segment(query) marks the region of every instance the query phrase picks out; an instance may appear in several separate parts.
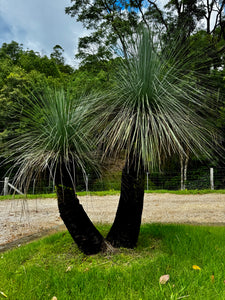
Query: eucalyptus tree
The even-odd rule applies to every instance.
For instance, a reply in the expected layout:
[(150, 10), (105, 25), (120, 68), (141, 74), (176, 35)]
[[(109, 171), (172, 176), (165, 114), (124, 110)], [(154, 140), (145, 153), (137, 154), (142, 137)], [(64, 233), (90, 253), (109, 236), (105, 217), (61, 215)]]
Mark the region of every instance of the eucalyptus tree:
[[(128, 60), (121, 60), (121, 64), (115, 79), (115, 86), (111, 88), (104, 101), (96, 100), (93, 105), (93, 116), (97, 116), (92, 121), (100, 132), (99, 142), (104, 151), (103, 157), (111, 156), (124, 155), (126, 162), (122, 174), (120, 199), (115, 219), (107, 239), (113, 246), (134, 248), (136, 245), (140, 228), (143, 205), (145, 172), (161, 166), (163, 160), (175, 153), (186, 157), (187, 150), (197, 156), (201, 153), (210, 157), (211, 140), (211, 131), (213, 127), (207, 123), (205, 116), (210, 113), (210, 108), (206, 104), (206, 99), (213, 94), (207, 94), (207, 90), (194, 72), (189, 72), (187, 68), (190, 64), (191, 58), (180, 60), (176, 58), (182, 56), (177, 52), (177, 47), (172, 45), (164, 51), (157, 46), (157, 40), (146, 30), (142, 30), (136, 37), (133, 43), (128, 45)], [(185, 53), (185, 48), (179, 51)]]
[[(89, 34), (79, 39), (78, 50), (77, 57), (81, 59), (85, 62), (89, 62), (95, 60), (108, 59), (112, 57), (112, 53), (110, 48), (115, 47), (118, 43), (121, 45), (125, 58), (127, 55), (126, 43), (128, 36), (132, 35), (140, 24), (144, 24), (146, 28), (150, 28), (162, 33), (165, 39), (173, 38), (177, 34), (177, 30), (181, 30), (182, 34), (181, 39), (184, 40), (201, 29), (205, 30), (213, 38), (216, 30), (219, 30), (219, 38), (224, 38), (224, 12), (225, 2), (220, 0), (210, 0), (206, 1), (196, 0), (173, 0), (163, 1), (155, 0), (106, 0), (71, 0), (71, 5), (65, 8), (65, 12), (79, 22), (88, 30)], [(216, 37), (213, 42), (218, 42)]]
[(82, 97), (78, 98), (73, 98), (63, 90), (53, 91), (48, 88), (38, 97), (31, 95), (27, 100), (29, 104), (22, 112), (23, 131), (8, 142), (7, 146), (10, 155), (8, 161), (14, 161), (14, 167), (17, 171), (15, 178), (15, 185), (23, 186), (25, 193), (31, 180), (36, 177), (42, 172), (46, 171), (53, 179), (55, 183), (60, 215), (72, 237), (82, 251), (87, 254), (97, 253), (106, 247), (106, 243), (85, 212), (76, 195), (76, 174), (78, 169), (82, 170), (85, 178), (85, 171), (87, 166), (96, 171), (95, 158), (93, 154), (94, 146), (91, 138), (87, 135), (86, 124), (88, 123), (87, 116), (88, 107)]

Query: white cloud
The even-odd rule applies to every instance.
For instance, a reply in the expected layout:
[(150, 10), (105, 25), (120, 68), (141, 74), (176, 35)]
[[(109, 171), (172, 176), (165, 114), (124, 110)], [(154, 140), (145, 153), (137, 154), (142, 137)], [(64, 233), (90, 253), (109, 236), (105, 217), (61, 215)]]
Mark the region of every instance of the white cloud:
[(62, 46), (64, 50), (64, 54), (67, 63), (75, 65), (76, 64), (74, 57), (78, 43), (78, 38), (86, 34), (86, 30), (82, 26), (82, 24), (75, 22), (75, 19), (65, 14), (65, 7), (71, 4), (69, 0), (0, 0), (0, 31), (1, 29), (0, 45), (4, 42), (9, 43), (13, 40), (24, 45), (24, 49), (30, 48), (29, 49), (40, 52), (42, 54), (50, 55), (54, 46), (58, 44)]

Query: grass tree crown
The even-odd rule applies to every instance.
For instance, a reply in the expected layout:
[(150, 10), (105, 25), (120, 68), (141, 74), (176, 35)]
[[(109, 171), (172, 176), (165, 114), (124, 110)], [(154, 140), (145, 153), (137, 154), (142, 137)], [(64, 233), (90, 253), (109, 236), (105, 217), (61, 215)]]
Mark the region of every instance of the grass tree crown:
[(27, 107), (23, 109), (22, 116), (24, 127), (21, 133), (9, 141), (8, 146), (10, 158), (14, 162), (14, 166), (17, 170), (16, 181), (24, 186), (28, 187), (31, 179), (36, 177), (40, 173), (47, 169), (50, 175), (54, 178), (57, 170), (64, 166), (72, 181), (75, 185), (75, 176), (77, 167), (85, 174), (86, 166), (96, 168), (95, 159), (93, 155), (94, 144), (87, 134), (84, 124), (87, 123), (87, 114), (88, 106), (83, 97), (75, 98), (63, 90), (52, 90), (46, 87), (43, 94), (38, 96), (31, 95), (29, 99), (27, 99), (28, 103)]
[(98, 126), (103, 128), (99, 141), (105, 145), (105, 155), (113, 155), (125, 150), (127, 158), (136, 160), (137, 168), (142, 164), (146, 170), (159, 165), (164, 157), (176, 152), (185, 155), (186, 149), (196, 155), (200, 153), (209, 156), (212, 143), (211, 135), (213, 128), (210, 124), (206, 122), (205, 115), (210, 114), (210, 109), (207, 105), (207, 97), (212, 96), (212, 92), (208, 93), (202, 80), (195, 72), (189, 70), (192, 58), (182, 57), (181, 53), (188, 53), (187, 48), (179, 49), (175, 43), (163, 49), (157, 45), (157, 41), (146, 29), (138, 33), (133, 43), (128, 45), (129, 58), (121, 61), (115, 80), (116, 84), (109, 92), (104, 100), (96, 101), (93, 107), (99, 119)]

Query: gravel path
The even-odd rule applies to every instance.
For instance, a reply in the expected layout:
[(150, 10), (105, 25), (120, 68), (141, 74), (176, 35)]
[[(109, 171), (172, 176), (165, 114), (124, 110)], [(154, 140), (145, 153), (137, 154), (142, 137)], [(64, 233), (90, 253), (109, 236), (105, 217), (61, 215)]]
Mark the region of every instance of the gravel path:
[[(157, 222), (168, 223), (181, 223), (206, 224), (225, 225), (225, 194), (188, 195), (158, 194), (145, 194), (145, 198), (142, 223), (153, 223)], [(10, 200), (0, 201), (0, 249), (6, 244), (14, 242), (24, 238), (49, 232), (63, 228), (63, 223), (58, 212), (56, 199), (36, 199), (32, 200)], [(116, 212), (119, 196), (83, 196), (79, 199), (93, 222), (97, 222), (112, 223)]]

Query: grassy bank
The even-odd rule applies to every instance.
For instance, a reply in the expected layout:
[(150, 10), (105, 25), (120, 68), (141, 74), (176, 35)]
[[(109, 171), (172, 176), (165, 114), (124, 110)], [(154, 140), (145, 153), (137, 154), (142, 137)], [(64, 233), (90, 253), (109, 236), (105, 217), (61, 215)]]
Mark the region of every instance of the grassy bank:
[[(217, 193), (221, 194), (225, 194), (225, 190), (179, 190), (175, 191), (167, 190), (146, 190), (145, 193), (166, 193), (182, 195), (201, 194)], [(54, 193), (50, 193), (52, 194), (29, 194), (25, 196), (21, 195), (16, 195), (0, 196), (0, 200), (13, 199), (18, 199), (25, 198), (29, 199), (44, 198), (56, 198), (56, 194)], [(83, 196), (87, 195), (98, 196), (117, 195), (119, 195), (121, 191), (114, 190), (110, 190), (106, 191), (96, 191), (88, 192), (84, 191), (80, 192), (77, 192), (78, 196)]]
[[(137, 300), (144, 299), (225, 299), (225, 276), (224, 267), (225, 245), (225, 227), (202, 227), (183, 225), (164, 225), (152, 224), (142, 226), (138, 246), (135, 250), (122, 249), (114, 254), (86, 256), (81, 253), (73, 243), (68, 233), (59, 233), (35, 242), (1, 254), (0, 259), (0, 290), (10, 299), (35, 299), (51, 299), (54, 295), (58, 300), (81, 299), (133, 299)], [(159, 277), (169, 273), (170, 279), (166, 285), (159, 284)], [(100, 225), (99, 229), (104, 235), (109, 230), (108, 226)], [(192, 265), (196, 265), (201, 269), (195, 270)], [(3, 293), (0, 298), (4, 298)]]

